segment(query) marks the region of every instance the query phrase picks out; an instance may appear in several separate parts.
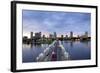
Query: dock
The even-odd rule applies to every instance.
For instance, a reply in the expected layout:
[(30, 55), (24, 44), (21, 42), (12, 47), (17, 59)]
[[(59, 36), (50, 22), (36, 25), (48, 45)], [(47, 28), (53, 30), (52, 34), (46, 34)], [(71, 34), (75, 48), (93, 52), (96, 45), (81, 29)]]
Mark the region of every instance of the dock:
[(62, 41), (55, 40), (55, 42), (54, 40), (52, 44), (51, 44), (41, 53), (39, 55), (36, 59), (37, 62), (41, 62), (50, 61), (60, 61), (69, 60), (70, 58), (69, 54), (64, 47), (61, 42)]

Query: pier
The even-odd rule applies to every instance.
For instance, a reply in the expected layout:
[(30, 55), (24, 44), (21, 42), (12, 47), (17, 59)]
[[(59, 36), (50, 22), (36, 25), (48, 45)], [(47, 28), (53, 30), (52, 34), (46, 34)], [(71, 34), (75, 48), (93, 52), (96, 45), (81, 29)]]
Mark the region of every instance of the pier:
[(61, 43), (61, 41), (55, 40), (52, 44), (48, 45), (50, 46), (46, 48), (43, 52), (44, 53), (40, 53), (38, 57), (35, 59), (39, 62), (40, 62), (44, 61), (42, 62), (47, 61), (60, 61), (69, 60), (69, 54), (65, 49)]

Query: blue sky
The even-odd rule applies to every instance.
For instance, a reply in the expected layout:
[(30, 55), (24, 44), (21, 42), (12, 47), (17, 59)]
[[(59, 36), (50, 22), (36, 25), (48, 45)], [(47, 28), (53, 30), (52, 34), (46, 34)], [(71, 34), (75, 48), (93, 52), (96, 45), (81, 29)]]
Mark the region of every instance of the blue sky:
[(53, 34), (51, 33), (56, 32), (58, 36), (63, 35), (61, 34), (66, 35), (66, 34), (69, 35), (70, 31), (73, 31), (74, 35), (81, 35), (85, 33), (83, 32), (87, 31), (89, 34), (90, 36), (91, 20), (91, 14), (89, 13), (84, 13), (80, 12), (82, 13), (76, 12), (64, 12), (48, 11), (44, 11), (28, 10), (23, 10), (22, 16), (23, 18), (23, 35), (29, 36), (29, 34), (32, 30), (33, 33), (38, 32), (40, 32), (41, 31), (43, 36), (44, 33), (47, 37), (49, 34)]

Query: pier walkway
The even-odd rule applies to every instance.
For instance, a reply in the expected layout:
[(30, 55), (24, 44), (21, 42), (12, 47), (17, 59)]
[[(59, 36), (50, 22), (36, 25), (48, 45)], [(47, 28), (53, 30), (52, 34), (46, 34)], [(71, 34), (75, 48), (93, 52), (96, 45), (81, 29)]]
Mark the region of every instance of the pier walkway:
[(46, 48), (43, 52), (44, 53), (40, 53), (38, 57), (36, 58), (37, 62), (51, 61), (60, 61), (69, 60), (69, 54), (65, 49), (62, 44), (61, 41), (56, 40)]

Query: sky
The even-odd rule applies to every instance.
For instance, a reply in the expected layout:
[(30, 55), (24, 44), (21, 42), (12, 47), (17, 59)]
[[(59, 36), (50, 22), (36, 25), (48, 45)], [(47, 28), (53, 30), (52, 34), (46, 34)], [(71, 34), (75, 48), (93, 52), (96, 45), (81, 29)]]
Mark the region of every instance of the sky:
[(36, 33), (37, 32), (41, 32), (43, 36), (44, 35), (49, 36), (49, 34), (53, 34), (55, 31), (57, 34), (57, 36), (66, 35), (70, 36), (69, 35), (69, 33), (72, 31), (74, 34), (74, 36), (81, 35), (82, 35), (87, 31), (89, 34), (90, 36), (91, 26), (91, 13), (73, 12), (68, 12), (52, 11), (45, 11), (29, 10), (23, 10), (22, 13), (23, 30), (23, 36), (28, 36), (28, 37), (30, 36), (30, 32)]

